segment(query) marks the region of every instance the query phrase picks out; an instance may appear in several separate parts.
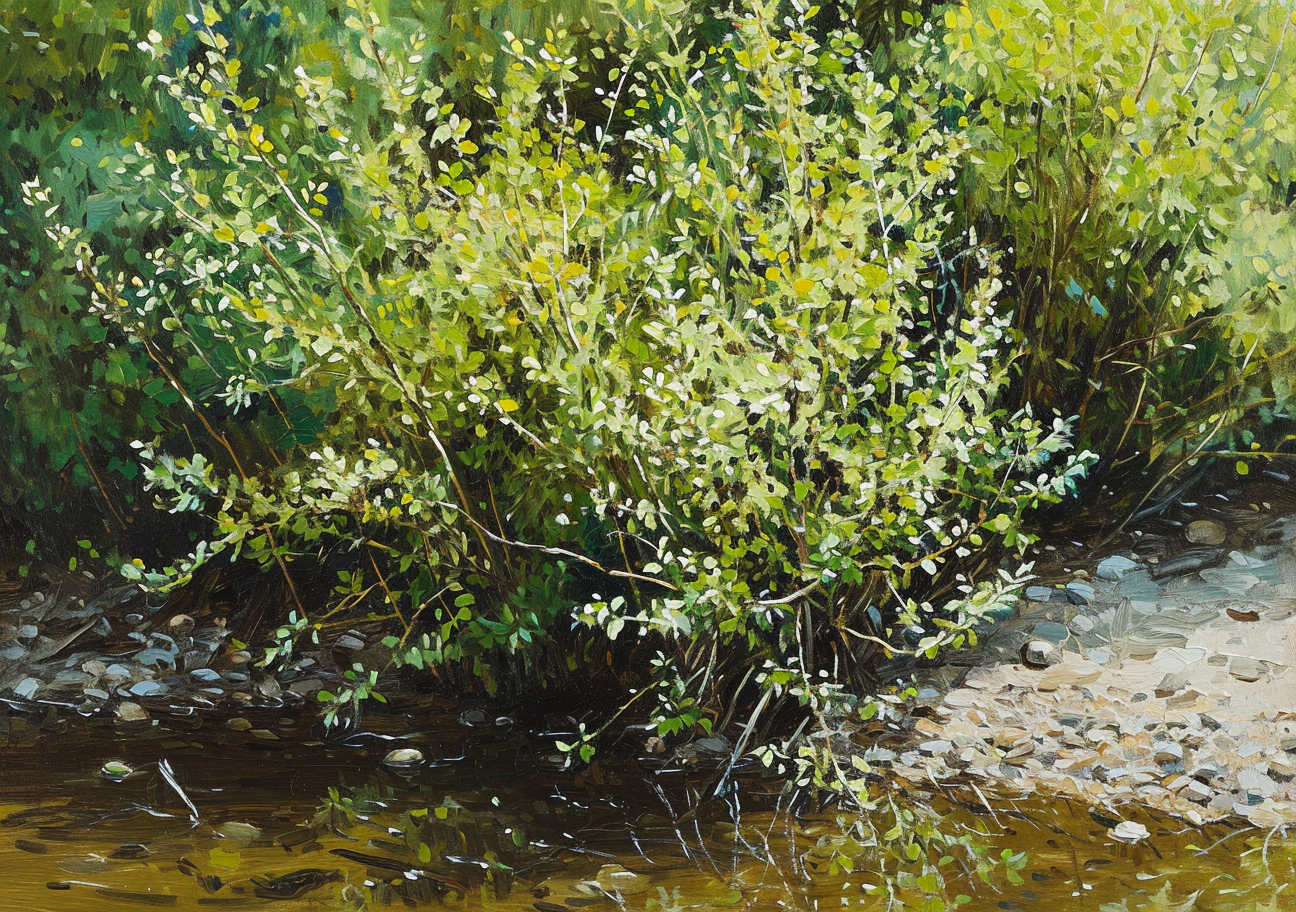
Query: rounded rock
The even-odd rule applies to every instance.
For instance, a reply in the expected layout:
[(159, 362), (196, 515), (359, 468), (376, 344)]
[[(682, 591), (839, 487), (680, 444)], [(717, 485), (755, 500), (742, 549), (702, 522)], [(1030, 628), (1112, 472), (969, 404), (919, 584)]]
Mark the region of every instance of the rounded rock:
[(1122, 821), (1108, 831), (1109, 836), (1115, 840), (1129, 844), (1135, 844), (1151, 836), (1150, 831), (1142, 824), (1130, 821)]
[(422, 764), (424, 757), (421, 751), (411, 748), (402, 748), (390, 751), (382, 761), (383, 765), (397, 769), (409, 769)]
[(1036, 639), (1029, 641), (1022, 646), (1020, 653), (1022, 663), (1029, 667), (1039, 669), (1048, 667), (1057, 649), (1053, 644), (1043, 640)]
[(1211, 520), (1197, 520), (1188, 524), (1184, 535), (1190, 543), (1203, 545), (1216, 546), (1221, 544), (1227, 539), (1227, 529), (1219, 523)]

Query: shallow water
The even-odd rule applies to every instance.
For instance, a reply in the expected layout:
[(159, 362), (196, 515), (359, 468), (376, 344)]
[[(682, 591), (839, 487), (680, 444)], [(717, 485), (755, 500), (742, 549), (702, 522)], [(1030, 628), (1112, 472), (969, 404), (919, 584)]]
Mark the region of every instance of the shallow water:
[[(720, 801), (690, 809), (711, 778), (705, 769), (626, 759), (594, 773), (563, 772), (546, 754), (552, 741), (504, 724), (463, 725), (451, 717), (374, 719), (375, 731), (345, 744), (325, 744), (311, 733), (312, 718), (287, 715), (193, 716), (130, 725), (51, 713), (43, 718), (10, 715), (0, 760), (0, 908), (59, 911), (148, 907), (326, 909), (426, 906), (557, 912), (563, 909), (816, 909), (881, 906), (860, 888), (874, 877), (867, 871), (835, 872), (815, 842), (839, 831), (832, 813), (795, 821), (776, 811), (772, 783), (741, 779), (738, 828)], [(977, 795), (929, 794), (946, 812), (948, 828), (983, 827), (996, 851), (1030, 851), (1021, 885), (951, 876), (951, 894), (967, 893), (971, 910), (1239, 910), (1296, 908), (1284, 885), (1296, 875), (1296, 847), (1279, 833), (1218, 827), (1207, 830), (1115, 811), (1110, 816), (1142, 820), (1153, 834), (1140, 846), (1123, 845), (1107, 835), (1112, 820), (1064, 802), (982, 802)], [(421, 749), (429, 763), (410, 773), (387, 770), (380, 762), (390, 749), (405, 746)], [(119, 783), (102, 778), (98, 770), (110, 759), (124, 760), (137, 771)], [(198, 812), (198, 822), (157, 769), (164, 759)]]

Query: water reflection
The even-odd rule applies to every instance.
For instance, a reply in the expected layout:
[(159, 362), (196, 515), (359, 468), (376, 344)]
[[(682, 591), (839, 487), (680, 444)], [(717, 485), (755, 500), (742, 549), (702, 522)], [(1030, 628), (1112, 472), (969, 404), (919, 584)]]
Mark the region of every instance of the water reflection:
[[(149, 906), (302, 909), (347, 909), (431, 905), (552, 912), (586, 908), (649, 910), (882, 908), (885, 901), (866, 892), (876, 876), (835, 857), (831, 847), (840, 828), (830, 813), (796, 821), (778, 810), (775, 784), (743, 778), (733, 806), (695, 800), (709, 778), (699, 767), (674, 768), (629, 760), (572, 774), (547, 757), (542, 742), (507, 723), (389, 717), (378, 729), (341, 744), (325, 744), (311, 734), (312, 719), (289, 716), (187, 717), (131, 725), (54, 714), (11, 718), (0, 770), (0, 887), (5, 907), (61, 911)], [(1290, 908), (1285, 884), (1293, 878), (1293, 845), (1282, 832), (1191, 828), (1169, 819), (1136, 817), (1152, 834), (1135, 846), (1112, 840), (1104, 815), (1065, 802), (968, 800), (955, 792), (922, 795), (947, 813), (946, 826), (988, 832), (996, 852), (1030, 852), (1020, 883), (986, 885), (946, 865), (953, 888), (971, 910), (1241, 910)], [(392, 750), (419, 751), (425, 762), (404, 770), (383, 766)], [(165, 760), (173, 771), (174, 785), (159, 770)], [(118, 775), (100, 774), (111, 760)]]

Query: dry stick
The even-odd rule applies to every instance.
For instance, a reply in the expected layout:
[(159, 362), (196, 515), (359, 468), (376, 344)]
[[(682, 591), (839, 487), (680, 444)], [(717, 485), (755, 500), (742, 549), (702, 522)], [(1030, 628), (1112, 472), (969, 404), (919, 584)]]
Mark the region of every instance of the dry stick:
[(164, 758), (158, 762), (158, 769), (164, 780), (178, 795), (189, 810), (192, 823), (196, 827), (200, 822), (200, 815), (196, 807), (180, 785), (168, 760)]
[[(1223, 414), (1191, 454), (1187, 455), (1172, 469), (1167, 477), (1171, 476), (1186, 464), (1197, 458), (1222, 427), (1228, 416)], [(1153, 485), (1135, 505), (1134, 511), (1130, 513), (1122, 523), (1113, 530), (1113, 535), (1120, 532), (1153, 494), (1157, 485)], [(1242, 372), (1244, 374), (1258, 343), (1257, 341), (1251, 347), (1243, 361)]]
[[(144, 334), (137, 335), (149, 355), (158, 366), (163, 375), (182, 397), (189, 409), (199, 420), (211, 436), (226, 449), (240, 478), (246, 483), (249, 479), (238, 457), (227, 438), (216, 430), (166, 365)], [(269, 523), (264, 523), (259, 527), (266, 535), (271, 547), (271, 554), (282, 573), (288, 586), (292, 599), (301, 616), (306, 616), (306, 612), (282, 555), (279, 555), (277, 542)]]
[(383, 590), (397, 617), (400, 621), (407, 635), (410, 628), (406, 623), (400, 611), (399, 607), (390, 590), (379, 568), (371, 550), (368, 555)]
[(610, 576), (646, 582), (663, 587), (671, 591), (678, 591), (678, 587), (664, 580), (636, 573), (611, 569), (605, 567), (597, 561), (567, 549), (508, 539), (493, 532), (482, 524), (474, 517), (454, 504), (442, 501), (432, 501), (435, 505), (447, 509), (463, 512), (465, 517), (478, 533), (505, 546), (537, 551), (555, 556), (571, 558)]
[(78, 448), (88, 469), (91, 473), (102, 496), (109, 509), (121, 527), (125, 529), (126, 524), (123, 518), (108, 496), (106, 487), (89, 456), (85, 448), (75, 411), (70, 411), (69, 413), (76, 438)]
[[(500, 536), (506, 535), (499, 512), (493, 488), (493, 484), (490, 479), (489, 474), (487, 474), (486, 481), (492, 510)], [(505, 562), (510, 576), (516, 578), (516, 572), (514, 568), (509, 550), (505, 548)]]

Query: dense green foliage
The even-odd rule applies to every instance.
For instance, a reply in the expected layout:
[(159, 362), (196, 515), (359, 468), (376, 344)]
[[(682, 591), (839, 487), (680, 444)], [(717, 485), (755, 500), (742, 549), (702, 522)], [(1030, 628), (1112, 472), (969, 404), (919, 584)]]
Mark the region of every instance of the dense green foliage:
[[(387, 617), (394, 661), (494, 693), (603, 673), (667, 736), (689, 736), (748, 712), (739, 747), (754, 747), (779, 707), (798, 707), (827, 731), (843, 711), (885, 715), (890, 704), (871, 676), (880, 658), (965, 644), (981, 617), (1009, 601), (1031, 507), (1063, 498), (1094, 457), (1067, 453), (1071, 427), (1107, 460), (1177, 461), (1234, 441), (1237, 417), (1285, 418), (1293, 338), (1292, 16), (1271, 3), (1240, 3), (1206, 13), (1185, 0), (1123, 4), (981, 1), (923, 16), (885, 3), (830, 10), (753, 0), (728, 9), (680, 0), (601, 5), (300, 3), (15, 4), (0, 12), (6, 76), (1, 104), (0, 431), (12, 459), (0, 469), (0, 498), (34, 516), (62, 504), (99, 513), (116, 536), (150, 495), (196, 543), (156, 572), (129, 561), (122, 572), (166, 588), (213, 559), (248, 558), (286, 575), (306, 560), (338, 574), (331, 605), (288, 605), (264, 662), (279, 662), (329, 614)], [(824, 741), (818, 747), (768, 746), (763, 755), (809, 781), (861, 784)], [(359, 669), (328, 710), (336, 718), (374, 688), (377, 669)], [(612, 708), (571, 749), (586, 759)]]
[[(185, 581), (201, 563), (242, 557), (290, 578), (306, 562), (337, 575), (329, 604), (286, 604), (263, 663), (279, 664), (328, 617), (383, 617), (394, 662), (462, 688), (512, 692), (598, 678), (668, 738), (724, 728), (800, 785), (845, 789), (868, 808), (834, 852), (907, 862), (969, 848), (871, 787), (873, 772), (827, 737), (778, 742), (798, 715), (829, 736), (842, 717), (885, 720), (898, 699), (873, 678), (880, 659), (966, 644), (981, 619), (1009, 603), (1032, 507), (1064, 498), (1094, 459), (1173, 469), (1208, 448), (1236, 448), (1288, 411), (1293, 333), (1292, 15), (1273, 4), (1248, 1), (1206, 11), (1185, 0), (1111, 4), (979, 1), (922, 15), (902, 4), (837, 5), (824, 12), (797, 2), (473, 3), (56, 3), (20, 2), (1, 10), (0, 179), (0, 433), (11, 459), (0, 467), (0, 498), (33, 522), (70, 508), (79, 539), (93, 516), (133, 553), (121, 572), (164, 589)], [(152, 500), (193, 546), (150, 548), (136, 521)], [(380, 668), (356, 668), (325, 709), (337, 721), (376, 688)], [(942, 908), (933, 868), (887, 880), (895, 896)], [(571, 754), (586, 761), (617, 711), (611, 704), (589, 715)]]
[[(998, 410), (1013, 343), (995, 306), (1000, 287), (995, 253), (959, 239), (944, 202), (966, 142), (924, 106), (929, 84), (884, 83), (854, 64), (862, 48), (846, 33), (820, 49), (805, 28), (776, 28), (773, 7), (742, 14), (725, 44), (708, 50), (686, 45), (683, 7), (661, 8), (646, 22), (624, 20), (617, 38), (625, 68), (608, 71), (606, 87), (585, 83), (572, 35), (507, 39), (503, 76), (474, 86), (495, 115), (471, 124), (424, 74), (424, 36), (359, 15), (346, 20), (352, 54), (255, 76), (213, 21), (195, 25), (204, 53), (156, 77), (197, 130), (184, 146), (138, 142), (131, 167), (183, 216), (170, 243), (145, 252), (143, 275), (103, 268), (73, 232), (62, 233), (93, 284), (90, 306), (149, 350), (193, 349), (225, 385), (209, 394), (229, 407), (291, 415), (292, 400), (314, 404), (312, 435), (272, 460), (249, 458), (192, 403), (210, 438), (191, 455), (161, 436), (140, 446), (148, 483), (175, 512), (205, 511), (217, 526), (187, 565), (226, 551), (284, 565), (310, 551), (325, 562), (352, 553), (338, 597), (358, 604), (377, 593), (401, 622), (395, 657), (419, 667), (469, 665), (488, 686), (529, 679), (531, 659), (554, 643), (570, 652), (572, 617), (614, 640), (628, 626), (659, 650), (663, 734), (705, 725), (752, 673), (815, 704), (863, 686), (876, 647), (897, 652), (899, 628), (922, 630), (910, 647), (926, 654), (963, 639), (977, 615), (1003, 598), (1001, 579), (959, 580), (940, 603), (916, 600), (948, 558), (966, 558), (998, 541), (1019, 548), (1023, 510), (1061, 495), (1078, 465), (1055, 477), (1038, 471), (1066, 442), (1066, 424)], [(608, 100), (602, 124), (572, 113), (600, 89)], [(169, 43), (155, 32), (147, 51), (169, 61)]]
[(1263, 1), (1204, 6), (1167, 0), (1116, 4), (1041, 1), (964, 6), (944, 13), (945, 34), (920, 45), (953, 88), (951, 102), (963, 116), (978, 165), (963, 172), (964, 219), (1014, 254), (1010, 293), (1016, 327), (1034, 341), (1025, 365), (1024, 396), (1080, 416), (1081, 440), (1114, 459), (1144, 450), (1153, 463), (1169, 452), (1180, 457), (1217, 444), (1237, 446), (1241, 430), (1289, 411), (1293, 321), (1292, 196), (1296, 186), (1296, 98), (1291, 77), (1296, 59), (1296, 26), (1291, 9)]

